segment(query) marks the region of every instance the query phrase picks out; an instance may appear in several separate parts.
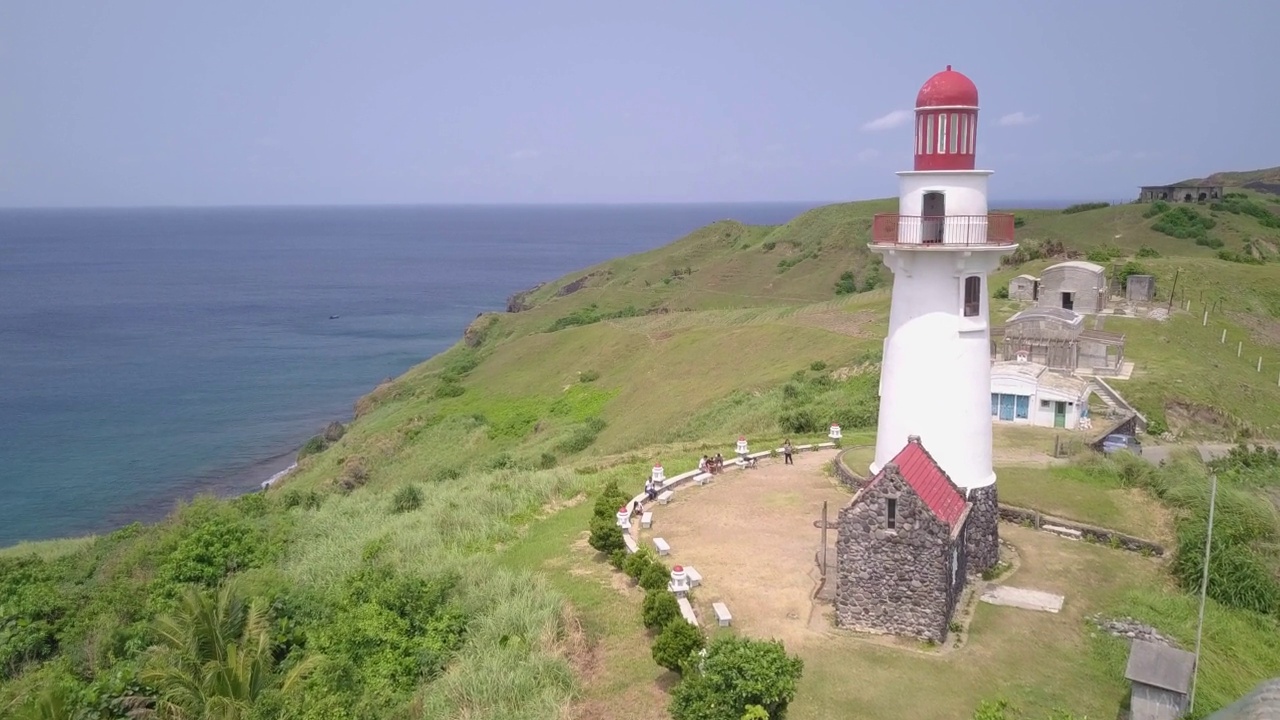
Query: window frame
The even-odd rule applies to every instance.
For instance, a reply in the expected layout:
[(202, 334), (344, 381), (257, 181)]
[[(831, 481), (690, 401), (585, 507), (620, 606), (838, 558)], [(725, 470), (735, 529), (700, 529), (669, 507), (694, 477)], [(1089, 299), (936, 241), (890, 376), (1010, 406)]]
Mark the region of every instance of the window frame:
[(963, 278), (962, 297), (962, 306), (963, 316), (967, 318), (981, 317), (982, 299), (982, 279), (980, 275), (970, 275)]
[(888, 497), (886, 500), (886, 530), (896, 530), (897, 518), (897, 497)]

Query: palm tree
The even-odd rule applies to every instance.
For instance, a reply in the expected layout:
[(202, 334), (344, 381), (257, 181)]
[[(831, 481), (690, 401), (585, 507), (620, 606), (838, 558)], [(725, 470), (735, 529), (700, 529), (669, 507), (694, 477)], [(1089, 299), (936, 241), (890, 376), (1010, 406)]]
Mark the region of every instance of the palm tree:
[(227, 582), (213, 595), (192, 587), (184, 593), (176, 610), (158, 619), (155, 626), (159, 641), (148, 650), (148, 660), (139, 678), (158, 692), (145, 714), (165, 720), (240, 720), (248, 716), (253, 704), (265, 691), (275, 687), (287, 692), (314, 667), (319, 658), (310, 656), (281, 679), (275, 671), (268, 614), (259, 599), (246, 599), (234, 582)]

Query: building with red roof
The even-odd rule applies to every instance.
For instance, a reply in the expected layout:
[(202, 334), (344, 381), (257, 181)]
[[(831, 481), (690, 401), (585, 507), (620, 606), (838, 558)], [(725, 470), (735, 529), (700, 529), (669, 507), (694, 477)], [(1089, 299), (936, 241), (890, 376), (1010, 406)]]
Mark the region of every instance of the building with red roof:
[(839, 513), (836, 552), (837, 572), (835, 602), (837, 625), (858, 630), (916, 637), (941, 643), (946, 639), (950, 621), (966, 581), (967, 561), (966, 545), (970, 503), (916, 436), (910, 436), (902, 449), (871, 479)]

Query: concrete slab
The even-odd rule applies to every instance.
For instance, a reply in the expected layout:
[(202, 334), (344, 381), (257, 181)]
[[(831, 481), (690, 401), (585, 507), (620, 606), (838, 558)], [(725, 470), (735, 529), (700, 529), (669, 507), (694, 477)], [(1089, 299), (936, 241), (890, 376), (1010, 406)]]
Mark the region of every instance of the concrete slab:
[(980, 596), (980, 600), (989, 604), (1053, 613), (1057, 613), (1061, 610), (1064, 600), (1063, 596), (1040, 591), (989, 584), (985, 587)]

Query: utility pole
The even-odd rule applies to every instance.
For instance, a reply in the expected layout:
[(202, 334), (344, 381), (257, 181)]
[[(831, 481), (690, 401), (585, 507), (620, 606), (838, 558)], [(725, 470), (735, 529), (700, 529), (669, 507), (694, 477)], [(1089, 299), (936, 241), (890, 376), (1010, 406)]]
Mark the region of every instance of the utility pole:
[(1180, 267), (1175, 272), (1175, 276), (1171, 290), (1170, 297), (1167, 309), (1170, 313), (1172, 307), (1180, 273)]
[(1203, 567), (1198, 626), (1196, 640), (1195, 661), (1190, 693), (1188, 713), (1194, 710), (1195, 697), (1201, 651), (1201, 645), (1207, 589), (1209, 574), (1209, 566), (1216, 499), (1217, 480), (1216, 473), (1210, 475), (1211, 485), (1211, 492)]

